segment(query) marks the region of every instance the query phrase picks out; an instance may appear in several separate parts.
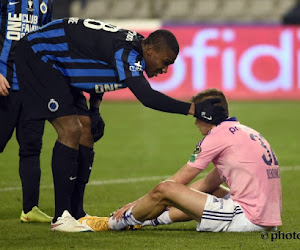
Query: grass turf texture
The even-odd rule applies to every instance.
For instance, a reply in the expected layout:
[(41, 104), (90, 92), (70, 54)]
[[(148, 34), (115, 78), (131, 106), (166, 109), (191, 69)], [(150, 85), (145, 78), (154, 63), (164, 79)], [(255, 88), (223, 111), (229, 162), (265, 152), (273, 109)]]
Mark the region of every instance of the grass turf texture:
[[(140, 103), (124, 102), (103, 102), (101, 112), (106, 124), (105, 137), (95, 145), (96, 154), (90, 183), (87, 187), (85, 199), (85, 210), (91, 215), (106, 216), (122, 205), (143, 195), (151, 189), (155, 184), (171, 175), (187, 161), (196, 144), (202, 137), (194, 124), (194, 118), (159, 112), (144, 108)], [(195, 231), (196, 222), (181, 223), (153, 228), (148, 227), (139, 231), (129, 232), (106, 232), (75, 234), (51, 232), (49, 224), (24, 224), (19, 221), (22, 204), (21, 186), (18, 174), (18, 147), (14, 137), (9, 143), (4, 153), (0, 155), (0, 248), (29, 249), (100, 249), (208, 249), (300, 249), (300, 239), (283, 239), (271, 241), (271, 232), (267, 240), (261, 239), (261, 233), (199, 233)], [(232, 116), (237, 116), (240, 122), (260, 131), (262, 135), (268, 139), (277, 155), (282, 170), (290, 170), (281, 172), (283, 195), (283, 225), (278, 229), (284, 233), (300, 232), (300, 203), (299, 192), (300, 188), (299, 151), (299, 121), (300, 107), (299, 102), (285, 101), (272, 101), (268, 102), (231, 102), (230, 112)], [(41, 160), (42, 172), (40, 198), (40, 208), (51, 216), (54, 211), (54, 201), (51, 169), (50, 164), (51, 160), (52, 148), (56, 138), (55, 131), (48, 123), (45, 130)], [(293, 170), (287, 167), (291, 166), (299, 166)], [(131, 183), (126, 179), (132, 179)], [(145, 177), (144, 181), (140, 180)]]

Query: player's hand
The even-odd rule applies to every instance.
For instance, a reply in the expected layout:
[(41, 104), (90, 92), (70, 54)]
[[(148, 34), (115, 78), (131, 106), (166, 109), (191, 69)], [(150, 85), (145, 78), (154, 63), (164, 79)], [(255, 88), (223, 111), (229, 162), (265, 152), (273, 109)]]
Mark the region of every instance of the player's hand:
[(0, 75), (0, 94), (1, 96), (5, 96), (9, 95), (9, 90), (7, 89), (10, 89), (10, 86), (6, 78), (1, 74)]
[(210, 98), (212, 99), (207, 99), (199, 103), (195, 104), (195, 110), (194, 117), (195, 117), (208, 123), (214, 124), (216, 125), (218, 124), (227, 118), (228, 118), (228, 115), (225, 109), (221, 106), (215, 105), (221, 102), (221, 98)]
[(99, 139), (103, 137), (104, 133), (105, 124), (99, 112), (99, 108), (91, 107), (90, 111), (91, 125), (91, 132), (94, 138), (94, 142), (97, 142)]
[(123, 214), (133, 206), (134, 206), (136, 202), (131, 202), (133, 203), (129, 203), (119, 209), (113, 213), (112, 217), (118, 221), (121, 219), (122, 219)]

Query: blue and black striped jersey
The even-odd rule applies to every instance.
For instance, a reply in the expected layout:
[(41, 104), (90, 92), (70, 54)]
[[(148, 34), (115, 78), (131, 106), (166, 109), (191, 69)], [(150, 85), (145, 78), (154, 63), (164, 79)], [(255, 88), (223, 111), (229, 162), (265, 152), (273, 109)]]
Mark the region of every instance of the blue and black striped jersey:
[(12, 89), (16, 90), (19, 88), (16, 76), (14, 62), (14, 48), (17, 41), (18, 41), (28, 33), (38, 29), (39, 27), (52, 21), (52, 16), (53, 0), (0, 0), (0, 28), (1, 26), (0, 35), (0, 72), (8, 81), (12, 85)]
[(88, 19), (68, 18), (70, 19), (58, 19), (27, 35), (27, 39), (32, 49), (39, 57), (43, 62), (58, 70), (67, 78), (72, 86), (92, 94), (97, 93), (102, 93), (119, 89), (126, 88), (127, 86), (124, 80), (128, 78), (142, 76), (145, 69), (145, 62), (143, 58), (142, 51), (141, 42), (145, 37), (133, 31), (121, 29), (117, 27), (98, 20)]

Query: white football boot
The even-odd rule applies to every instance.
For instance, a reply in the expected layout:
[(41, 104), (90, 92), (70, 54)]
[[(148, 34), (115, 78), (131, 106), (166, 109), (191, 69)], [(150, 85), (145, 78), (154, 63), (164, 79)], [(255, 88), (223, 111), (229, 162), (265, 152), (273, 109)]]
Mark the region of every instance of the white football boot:
[(84, 225), (81, 224), (73, 217), (71, 215), (67, 210), (65, 210), (60, 218), (59, 216), (57, 220), (55, 223), (51, 222), (51, 229), (52, 231), (69, 232), (92, 232), (92, 230)]

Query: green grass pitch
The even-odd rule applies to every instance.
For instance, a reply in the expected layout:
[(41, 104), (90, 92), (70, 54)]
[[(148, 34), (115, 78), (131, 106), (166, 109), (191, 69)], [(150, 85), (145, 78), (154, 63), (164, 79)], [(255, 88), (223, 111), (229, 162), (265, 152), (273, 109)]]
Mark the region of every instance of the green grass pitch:
[[(279, 229), (282, 233), (280, 238), (271, 242), (271, 232), (266, 240), (261, 239), (261, 233), (200, 233), (195, 231), (196, 222), (181, 223), (153, 228), (148, 227), (138, 231), (125, 232), (106, 232), (75, 234), (51, 232), (49, 224), (22, 224), (19, 220), (22, 204), (22, 198), (20, 181), (18, 173), (18, 148), (15, 137), (10, 141), (4, 153), (0, 155), (0, 248), (19, 249), (198, 249), (300, 249), (300, 166), (299, 147), (300, 131), (299, 127), (300, 117), (300, 103), (295, 101), (241, 102), (232, 101), (230, 111), (232, 116), (237, 116), (240, 122), (256, 129), (270, 142), (280, 162), (283, 196), (283, 210), (282, 214), (283, 224)], [(194, 124), (194, 118), (154, 111), (146, 108), (137, 102), (108, 102), (104, 101), (101, 108), (101, 112), (106, 123), (106, 129), (104, 138), (94, 146), (96, 152), (92, 174), (85, 196), (85, 210), (91, 215), (106, 216), (119, 207), (147, 193), (155, 184), (171, 175), (187, 161), (196, 144), (202, 137), (200, 133)], [(50, 164), (51, 160), (52, 148), (56, 138), (56, 133), (48, 123), (45, 130), (41, 160), (42, 173), (39, 208), (51, 215), (54, 211), (53, 183)], [(297, 239), (281, 239), (291, 237), (293, 232)]]

